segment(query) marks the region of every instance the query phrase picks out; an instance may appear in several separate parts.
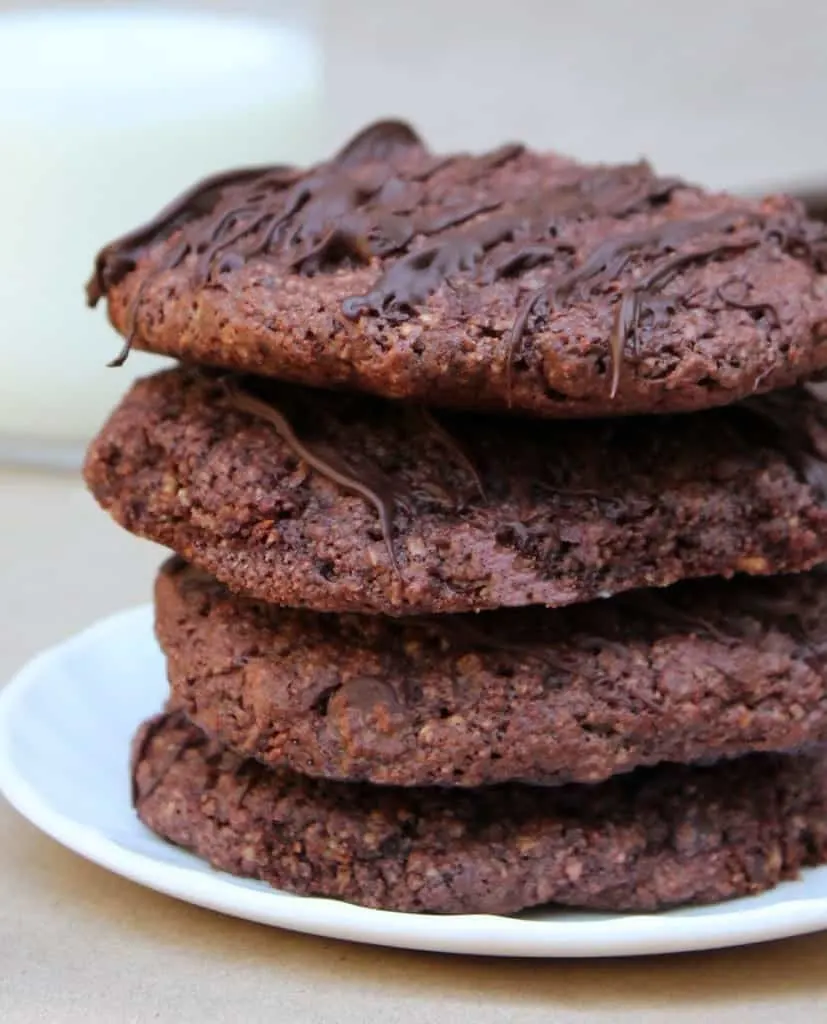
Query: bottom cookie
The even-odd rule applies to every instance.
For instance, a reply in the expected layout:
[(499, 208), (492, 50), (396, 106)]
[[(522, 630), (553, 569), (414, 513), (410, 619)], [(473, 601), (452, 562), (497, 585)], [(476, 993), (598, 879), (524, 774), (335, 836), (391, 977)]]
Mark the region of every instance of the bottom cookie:
[(319, 780), (267, 768), (223, 749), (174, 710), (150, 719), (138, 730), (133, 749), (133, 800), (141, 820), (155, 832), (233, 874), (257, 878), (294, 893), (338, 898), (373, 908), (434, 913), (509, 913), (547, 903), (614, 911), (649, 911), (684, 904), (706, 904), (762, 891), (827, 858), (827, 755), (756, 755), (703, 767), (664, 765), (613, 778), (604, 783), (546, 788), (506, 785), (474, 790), (403, 789)]

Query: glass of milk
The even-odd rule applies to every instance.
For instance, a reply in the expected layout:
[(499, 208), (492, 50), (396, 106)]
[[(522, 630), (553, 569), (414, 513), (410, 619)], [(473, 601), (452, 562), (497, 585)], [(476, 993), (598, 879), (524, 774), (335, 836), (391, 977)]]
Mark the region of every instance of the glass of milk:
[(77, 464), (84, 445), (135, 376), (161, 366), (160, 361), (135, 352), (122, 370), (105, 368), (121, 344), (100, 308), (94, 313), (85, 308), (83, 288), (98, 249), (112, 238), (140, 224), (200, 177), (234, 165), (308, 161), (316, 158), (321, 96), (321, 59), (311, 30), (272, 16), (223, 15), (193, 8), (104, 7), (21, 10), (0, 13), (0, 224), (0, 460)]

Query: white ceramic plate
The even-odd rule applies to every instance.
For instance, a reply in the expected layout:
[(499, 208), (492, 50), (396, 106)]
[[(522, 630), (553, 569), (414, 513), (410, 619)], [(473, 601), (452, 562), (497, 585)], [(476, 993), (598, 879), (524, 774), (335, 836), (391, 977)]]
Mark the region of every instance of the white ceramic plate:
[(131, 737), (139, 722), (160, 708), (167, 692), (163, 660), (152, 635), (152, 610), (147, 606), (113, 616), (32, 660), (0, 694), (0, 789), (22, 814), (64, 845), (104, 867), (161, 892), (239, 917), (314, 934), (399, 947), (486, 955), (592, 957), (658, 953), (715, 948), (774, 939), (827, 928), (827, 867), (807, 872), (801, 881), (784, 884), (773, 892), (712, 907), (650, 915), (609, 915), (546, 909), (515, 917), (412, 915), (371, 910), (336, 901), (294, 896), (216, 871), (190, 855), (158, 839), (138, 822), (130, 806), (127, 762)]

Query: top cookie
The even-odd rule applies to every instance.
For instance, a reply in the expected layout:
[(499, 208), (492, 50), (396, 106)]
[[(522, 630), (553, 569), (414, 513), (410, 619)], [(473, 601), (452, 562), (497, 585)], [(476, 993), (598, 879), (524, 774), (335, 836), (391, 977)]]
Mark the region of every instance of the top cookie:
[(434, 156), (408, 125), (386, 121), (367, 128), (332, 159), (305, 170), (282, 167), (241, 169), (199, 183), (146, 225), (104, 248), (87, 289), (90, 304), (108, 295), (110, 317), (129, 345), (195, 362), (248, 371), (317, 386), (352, 388), (389, 396), (469, 409), (516, 410), (556, 418), (695, 410), (730, 403), (752, 393), (785, 387), (827, 366), (827, 226), (807, 218), (798, 201), (778, 196), (756, 201), (716, 194), (655, 174), (647, 164), (591, 166), (510, 144), (484, 155)]

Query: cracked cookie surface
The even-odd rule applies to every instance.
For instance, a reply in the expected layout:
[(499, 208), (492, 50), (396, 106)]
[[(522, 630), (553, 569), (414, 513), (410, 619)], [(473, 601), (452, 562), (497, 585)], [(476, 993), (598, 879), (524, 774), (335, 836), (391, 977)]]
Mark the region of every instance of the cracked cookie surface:
[(408, 125), (385, 122), (371, 126), (334, 158), (311, 168), (242, 169), (202, 182), (154, 220), (102, 250), (88, 289), (92, 303), (107, 295), (110, 319), (133, 346), (186, 360), (325, 387), (338, 387), (468, 409), (520, 411), (543, 417), (561, 418), (698, 410), (793, 384), (827, 365), (827, 230), (794, 200), (778, 195), (755, 201), (712, 193), (656, 173), (645, 162), (619, 166), (590, 165), (508, 144), (486, 154), (433, 155)]
[(224, 871), (260, 879), (292, 893), (339, 898), (373, 908), (432, 913), (509, 913), (548, 903), (603, 910), (648, 911), (684, 904), (704, 904), (760, 892), (825, 859), (827, 848), (824, 757), (756, 755), (707, 767), (665, 765), (624, 775), (597, 786), (532, 787), (515, 785), (469, 790), (405, 789), (315, 780), (242, 760), (211, 741), (177, 711), (145, 722), (133, 746), (133, 795), (139, 818), (159, 835), (195, 853)]
[(536, 783), (596, 782), (643, 764), (735, 757), (753, 751), (781, 751), (827, 741), (827, 571), (765, 579), (705, 580), (554, 610), (534, 608), (464, 615), (393, 619), (384, 616), (338, 615), (283, 608), (233, 596), (223, 585), (177, 558), (164, 565), (155, 583), (156, 631), (164, 653), (174, 702), (207, 733), (242, 754), (313, 776), (399, 785), (479, 785), (519, 780)]
[[(137, 382), (89, 448), (84, 475), (96, 499), (126, 528), (172, 549), (226, 583), (233, 591), (276, 604), (396, 615), (464, 611), (533, 604), (557, 606), (704, 575), (768, 574), (805, 569), (827, 559), (827, 422), (824, 405), (802, 390), (759, 397), (747, 403), (688, 416), (639, 417), (559, 423), (494, 416), (426, 413), (398, 403), (247, 378), (243, 388), (280, 413), (315, 461), (308, 463), (275, 423), (238, 406), (224, 380), (177, 368)], [(373, 502), (340, 481), (355, 479), (376, 498)]]

